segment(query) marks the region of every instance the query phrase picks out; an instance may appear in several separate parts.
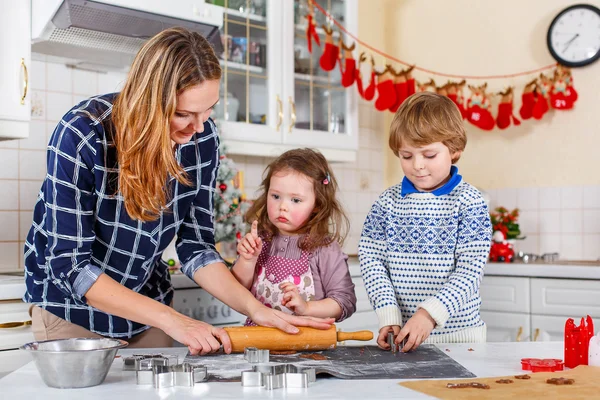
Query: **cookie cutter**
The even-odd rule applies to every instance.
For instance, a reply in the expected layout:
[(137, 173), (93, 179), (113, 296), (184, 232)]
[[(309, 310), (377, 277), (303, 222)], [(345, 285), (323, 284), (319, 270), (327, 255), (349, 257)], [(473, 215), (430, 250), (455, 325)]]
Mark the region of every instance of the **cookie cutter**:
[(255, 347), (246, 347), (244, 350), (244, 359), (251, 363), (268, 363), (270, 354), (268, 350), (259, 349)]
[(247, 387), (264, 387), (268, 390), (283, 388), (307, 388), (309, 384), (316, 381), (316, 372), (315, 368), (305, 367), (292, 364), (271, 364), (267, 365), (264, 364), (260, 365), (255, 365), (251, 371), (242, 371), (242, 386)]
[(564, 362), (560, 359), (546, 359), (526, 358), (521, 359), (522, 370), (534, 372), (547, 372), (562, 371), (564, 368)]
[(166, 388), (176, 386), (193, 387), (195, 383), (203, 382), (207, 380), (208, 376), (207, 369), (204, 365), (185, 363), (173, 365), (154, 365), (151, 370), (140, 370), (136, 371), (136, 383), (139, 385), (152, 385), (156, 388)]
[(160, 353), (155, 354), (135, 354), (131, 356), (127, 357), (123, 357), (123, 371), (151, 370), (154, 365), (173, 365), (178, 363), (178, 359), (177, 355), (167, 355)]
[(393, 332), (389, 332), (388, 335), (388, 344), (390, 345), (390, 349), (392, 353), (396, 353), (398, 350), (398, 345), (395, 344), (394, 335), (394, 333)]

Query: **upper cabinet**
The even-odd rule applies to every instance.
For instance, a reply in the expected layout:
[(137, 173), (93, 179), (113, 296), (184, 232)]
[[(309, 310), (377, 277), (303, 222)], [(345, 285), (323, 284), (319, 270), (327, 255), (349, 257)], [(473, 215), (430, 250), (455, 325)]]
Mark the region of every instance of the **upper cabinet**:
[(29, 125), (31, 110), (28, 69), (31, 64), (31, 58), (30, 1), (0, 0), (0, 117), (0, 140), (5, 139), (26, 138), (29, 134)]
[[(317, 9), (315, 13), (321, 48), (313, 42), (312, 52), (308, 51), (306, 35), (307, 0), (213, 0), (214, 3), (223, 5), (226, 9), (222, 33), (224, 52), (221, 57), (223, 72), (221, 99), (215, 108), (214, 117), (221, 121), (222, 139), (230, 154), (240, 154), (264, 156), (275, 156), (288, 149), (299, 147), (310, 147), (319, 149), (331, 161), (355, 161), (358, 143), (357, 91), (352, 88), (344, 88), (341, 84), (341, 73), (338, 65), (329, 73), (320, 68), (319, 63), (326, 36), (322, 25), (334, 27), (332, 21), (328, 21)], [(327, 10), (351, 32), (357, 32), (356, 0), (316, 0), (322, 7)], [(339, 38), (339, 33), (334, 29), (335, 43)]]

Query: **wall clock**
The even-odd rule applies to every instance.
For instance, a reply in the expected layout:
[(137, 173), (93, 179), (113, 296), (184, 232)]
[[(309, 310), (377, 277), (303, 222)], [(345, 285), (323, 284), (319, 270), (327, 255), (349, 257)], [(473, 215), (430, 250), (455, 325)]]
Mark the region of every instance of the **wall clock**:
[(588, 65), (592, 63), (600, 58), (600, 9), (594, 6), (586, 4), (578, 4), (566, 8), (555, 17), (550, 25), (547, 35), (547, 44), (550, 52), (557, 62), (568, 67), (580, 67)]

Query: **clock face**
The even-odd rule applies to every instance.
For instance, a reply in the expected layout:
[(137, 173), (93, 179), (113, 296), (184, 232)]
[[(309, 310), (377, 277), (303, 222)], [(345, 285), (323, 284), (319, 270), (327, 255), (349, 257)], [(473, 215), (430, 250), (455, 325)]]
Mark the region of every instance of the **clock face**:
[(583, 66), (591, 63), (600, 57), (600, 9), (589, 5), (574, 5), (562, 11), (552, 22), (549, 29), (547, 39), (549, 49), (553, 57), (560, 63), (566, 66), (573, 67)]

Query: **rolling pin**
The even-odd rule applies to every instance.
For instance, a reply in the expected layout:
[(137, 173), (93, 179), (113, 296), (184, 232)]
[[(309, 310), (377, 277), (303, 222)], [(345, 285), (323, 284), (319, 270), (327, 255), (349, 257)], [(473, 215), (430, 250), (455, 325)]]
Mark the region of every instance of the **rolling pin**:
[(337, 342), (349, 340), (354, 340), (367, 341), (373, 339), (373, 333), (367, 330), (352, 332), (337, 332), (334, 324), (329, 329), (324, 330), (306, 327), (298, 327), (299, 332), (295, 334), (288, 334), (276, 328), (258, 326), (228, 327), (224, 328), (228, 334), (231, 340), (233, 353), (243, 353), (246, 347), (255, 347), (259, 349), (266, 349), (274, 351), (314, 351), (332, 349), (336, 348)]

